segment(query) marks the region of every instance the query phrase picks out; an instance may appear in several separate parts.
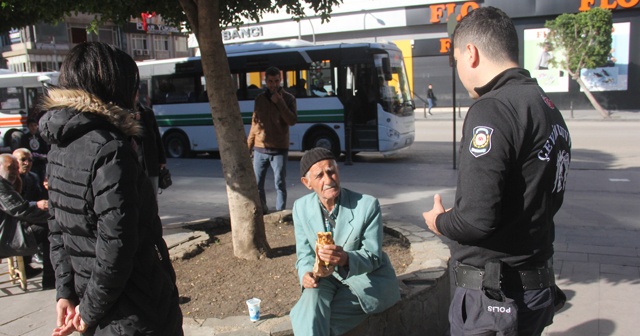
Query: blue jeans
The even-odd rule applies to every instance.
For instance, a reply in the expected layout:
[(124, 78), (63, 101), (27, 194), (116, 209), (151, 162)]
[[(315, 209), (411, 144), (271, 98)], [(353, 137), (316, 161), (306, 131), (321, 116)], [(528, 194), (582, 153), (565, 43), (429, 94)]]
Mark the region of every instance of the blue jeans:
[(277, 193), (276, 204), (276, 210), (279, 211), (284, 210), (286, 206), (287, 191), (286, 190), (286, 164), (288, 160), (288, 152), (281, 154), (266, 154), (254, 151), (253, 165), (259, 192), (261, 204), (265, 213), (268, 211), (264, 187), (267, 171), (270, 165), (274, 173), (275, 187)]
[(431, 114), (431, 110), (434, 105), (433, 103), (433, 99), (431, 98), (427, 98), (428, 106), (428, 113)]

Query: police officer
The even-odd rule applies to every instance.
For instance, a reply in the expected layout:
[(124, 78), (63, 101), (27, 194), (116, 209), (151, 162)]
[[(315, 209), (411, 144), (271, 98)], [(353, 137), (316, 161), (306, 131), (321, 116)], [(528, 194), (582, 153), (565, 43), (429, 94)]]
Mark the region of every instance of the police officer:
[(454, 32), (454, 58), (460, 80), (475, 102), (470, 108), (464, 122), (461, 159), (454, 207), (445, 211), (439, 195), (435, 195), (433, 209), (423, 214), (426, 224), (435, 233), (453, 240), (451, 272), (456, 285), (449, 313), (451, 335), (498, 333), (506, 335), (540, 335), (545, 327), (552, 323), (556, 295), (552, 262), (554, 233), (553, 217), (562, 205), (570, 159), (570, 135), (561, 114), (527, 70), (518, 67), (518, 37), (513, 23), (505, 13), (493, 7), (483, 7), (473, 11), (459, 22)]

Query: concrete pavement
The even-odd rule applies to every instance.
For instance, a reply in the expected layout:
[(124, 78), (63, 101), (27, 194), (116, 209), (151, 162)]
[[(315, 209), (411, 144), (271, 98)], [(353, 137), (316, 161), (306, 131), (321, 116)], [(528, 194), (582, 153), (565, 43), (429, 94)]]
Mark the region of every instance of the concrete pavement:
[[(572, 170), (565, 204), (556, 217), (555, 265), (558, 283), (568, 296), (567, 305), (556, 315), (554, 324), (545, 330), (544, 335), (554, 336), (561, 335), (637, 335), (637, 317), (640, 313), (640, 209), (638, 205), (640, 185), (640, 163), (633, 163), (629, 168), (608, 170), (604, 173), (595, 175), (586, 169)], [(16, 285), (0, 284), (0, 335), (49, 335), (55, 326), (55, 292), (40, 290), (40, 279), (29, 280), (29, 288), (25, 293)], [(162, 208), (163, 221), (166, 225), (165, 237), (170, 246), (192, 238), (189, 232), (180, 229), (179, 222), (185, 219), (184, 212)], [(439, 177), (450, 174), (447, 167), (429, 167), (433, 170), (423, 176), (429, 184), (440, 186)], [(614, 111), (611, 121), (640, 121), (640, 114), (636, 111)], [(565, 114), (566, 120), (602, 120), (596, 111), (574, 111), (573, 119), (569, 114)], [(451, 117), (451, 109), (437, 108), (424, 122), (431, 118), (444, 120)], [(185, 326), (186, 335), (211, 335), (198, 325)], [(187, 220), (210, 217), (210, 210), (192, 210)], [(0, 264), (0, 272), (6, 270), (6, 261)], [(416, 115), (416, 119), (421, 122), (422, 115), (420, 110)], [(381, 200), (383, 207), (394, 200)], [(7, 276), (2, 275), (0, 281), (6, 280)], [(638, 146), (633, 143), (620, 146)]]

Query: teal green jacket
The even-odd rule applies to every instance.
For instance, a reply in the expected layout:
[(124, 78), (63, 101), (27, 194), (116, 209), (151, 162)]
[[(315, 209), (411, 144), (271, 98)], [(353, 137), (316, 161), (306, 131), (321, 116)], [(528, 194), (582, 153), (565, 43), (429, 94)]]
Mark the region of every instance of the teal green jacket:
[[(382, 251), (383, 229), (381, 210), (378, 200), (371, 196), (361, 194), (342, 188), (340, 193), (338, 215), (335, 228), (333, 233), (335, 244), (343, 247), (349, 257), (348, 267), (339, 272), (338, 267), (332, 275), (350, 288), (357, 297), (364, 312), (369, 313), (375, 313), (383, 311), (397, 302), (400, 298), (398, 281), (394, 270), (386, 253)], [(317, 193), (312, 193), (297, 200), (293, 207), (293, 215), (295, 231), (297, 260), (296, 265), (301, 285), (305, 273), (312, 272), (316, 256), (315, 251), (315, 245), (317, 238), (317, 232), (324, 231), (324, 222)]]

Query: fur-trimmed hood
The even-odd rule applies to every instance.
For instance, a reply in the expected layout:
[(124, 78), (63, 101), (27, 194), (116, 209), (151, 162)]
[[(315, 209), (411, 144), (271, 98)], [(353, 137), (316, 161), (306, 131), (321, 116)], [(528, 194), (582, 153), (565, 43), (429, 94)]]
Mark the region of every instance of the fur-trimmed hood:
[(99, 125), (107, 123), (127, 136), (139, 135), (141, 131), (140, 126), (129, 111), (111, 103), (105, 103), (95, 96), (83, 90), (69, 89), (50, 89), (43, 103), (43, 109), (48, 111), (40, 121), (40, 131), (43, 138), (50, 143), (61, 143), (69, 136), (73, 136), (80, 132), (84, 132), (101, 127)]

